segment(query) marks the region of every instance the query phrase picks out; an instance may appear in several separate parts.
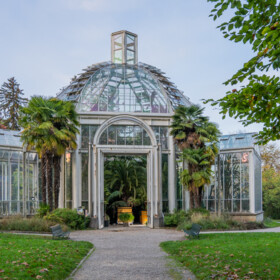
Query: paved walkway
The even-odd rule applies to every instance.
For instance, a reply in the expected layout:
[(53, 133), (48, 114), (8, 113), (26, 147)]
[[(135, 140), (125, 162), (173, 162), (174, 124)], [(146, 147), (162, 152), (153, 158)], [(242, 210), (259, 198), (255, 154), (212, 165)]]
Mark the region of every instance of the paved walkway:
[[(71, 233), (71, 239), (76, 240), (83, 240), (92, 242), (96, 248), (95, 252), (86, 260), (82, 267), (74, 274), (74, 279), (79, 280), (108, 280), (119, 279), (126, 280), (130, 279), (137, 280), (146, 280), (153, 279), (168, 280), (172, 279), (168, 272), (170, 269), (167, 265), (168, 261), (165, 254), (159, 246), (159, 242), (173, 240), (184, 240), (184, 234), (178, 231), (163, 229), (151, 229), (144, 227), (140, 227), (136, 228), (132, 227), (127, 228), (121, 227), (116, 228), (111, 228), (100, 230), (93, 230), (79, 231)], [(183, 279), (196, 279), (187, 271), (183, 271)]]

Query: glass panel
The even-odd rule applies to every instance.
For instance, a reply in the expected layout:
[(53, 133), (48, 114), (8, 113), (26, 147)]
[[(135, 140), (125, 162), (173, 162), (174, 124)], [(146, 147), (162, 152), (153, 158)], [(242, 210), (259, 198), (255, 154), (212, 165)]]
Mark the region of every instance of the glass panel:
[(81, 175), (82, 181), (82, 201), (88, 201), (88, 153), (82, 153), (82, 164), (81, 169), (82, 177)]
[(240, 200), (233, 200), (233, 212), (240, 212)]
[(123, 126), (117, 126), (117, 145), (125, 145), (125, 127)]
[(243, 152), (241, 156), (241, 183), (242, 199), (248, 199), (249, 197), (249, 152)]
[(242, 202), (242, 211), (245, 212), (249, 212), (250, 207), (249, 204), (249, 200), (244, 200), (240, 201)]
[(241, 186), (240, 182), (241, 178), (240, 174), (241, 170), (241, 153), (234, 153), (232, 157), (232, 163), (233, 181), (233, 199), (240, 198), (240, 194)]
[(122, 58), (123, 60), (122, 55), (122, 49), (114, 51), (114, 63), (122, 63)]
[(224, 211), (227, 212), (232, 212), (232, 211), (231, 208), (232, 210), (232, 206), (231, 203), (232, 205), (232, 200), (224, 200)]
[(208, 200), (208, 210), (214, 212), (215, 210), (215, 200)]
[(226, 154), (224, 160), (224, 198), (227, 199), (232, 199), (232, 169), (231, 158), (231, 154)]
[(163, 210), (165, 213), (169, 212), (168, 209), (168, 154), (162, 154), (162, 199), (164, 203), (165, 201), (165, 207), (164, 205)]
[(81, 148), (83, 148), (88, 149), (89, 137), (89, 125), (81, 125)]

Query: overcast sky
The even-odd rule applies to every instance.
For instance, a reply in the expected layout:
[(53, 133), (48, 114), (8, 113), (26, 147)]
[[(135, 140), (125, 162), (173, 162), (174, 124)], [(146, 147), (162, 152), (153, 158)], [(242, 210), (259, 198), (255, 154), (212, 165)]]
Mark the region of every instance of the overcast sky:
[[(69, 84), (71, 78), (89, 65), (100, 62), (110, 60), (110, 33), (124, 29), (138, 34), (139, 54), (139, 61), (153, 65), (163, 70), (166, 74), (193, 103), (202, 104), (201, 99), (206, 98), (219, 98), (223, 96), (227, 89), (222, 83), (238, 70), (246, 60), (251, 57), (252, 53), (249, 46), (241, 44), (236, 44), (225, 39), (216, 27), (217, 23), (208, 17), (212, 6), (204, 0), (67, 0), (0, 0), (0, 85), (14, 75), (27, 96), (37, 95), (54, 96), (63, 87)], [(237, 120), (229, 118), (222, 120), (217, 109), (213, 109), (210, 105), (206, 105), (205, 113), (210, 116), (211, 120), (218, 123), (221, 130), (224, 134), (240, 132), (249, 132), (258, 131), (261, 127), (257, 125), (244, 128)]]

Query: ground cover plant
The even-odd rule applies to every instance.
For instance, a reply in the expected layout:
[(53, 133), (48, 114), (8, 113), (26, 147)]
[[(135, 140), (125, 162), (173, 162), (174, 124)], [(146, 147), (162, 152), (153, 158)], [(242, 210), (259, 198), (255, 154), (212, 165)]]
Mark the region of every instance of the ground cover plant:
[[(10, 216), (2, 219), (0, 219), (0, 230), (5, 231), (26, 231), (45, 232), (49, 232), (52, 230), (49, 228), (57, 223), (55, 221), (51, 221), (37, 217), (28, 218), (24, 218), (21, 216)], [(64, 230), (68, 229), (64, 226)]]
[(47, 238), (36, 236), (30, 236), (7, 234), (2, 233), (0, 236), (0, 279), (65, 279), (74, 270), (81, 260), (89, 251), (93, 246), (91, 243), (82, 241), (77, 242), (69, 240), (54, 240)]
[(220, 234), (201, 234), (199, 239), (180, 241), (170, 241), (161, 243), (161, 247), (177, 261), (185, 267), (193, 272), (198, 279), (280, 279), (280, 245), (279, 241), (280, 233), (222, 233)]
[[(214, 215), (210, 215), (210, 213), (207, 209), (199, 208), (197, 209), (193, 209), (186, 212), (182, 210), (177, 211), (174, 213), (165, 215), (164, 220), (165, 226), (170, 227), (175, 227), (179, 230), (190, 229), (193, 223), (199, 224), (202, 228), (202, 230), (242, 230), (263, 228), (266, 226), (262, 223), (254, 222), (250, 222), (244, 223), (233, 220), (228, 214), (224, 214), (219, 217)], [(267, 227), (271, 227), (271, 223), (269, 223)]]

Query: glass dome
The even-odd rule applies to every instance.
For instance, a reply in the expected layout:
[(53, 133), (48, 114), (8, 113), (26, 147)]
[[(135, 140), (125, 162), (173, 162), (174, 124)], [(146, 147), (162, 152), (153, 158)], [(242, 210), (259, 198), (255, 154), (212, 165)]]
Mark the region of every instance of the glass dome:
[(78, 112), (91, 112), (95, 111), (120, 112), (162, 113), (168, 113), (170, 105), (165, 93), (158, 83), (149, 72), (138, 66), (114, 64), (109, 66), (102, 68), (90, 77), (87, 83), (81, 92), (77, 106)]

